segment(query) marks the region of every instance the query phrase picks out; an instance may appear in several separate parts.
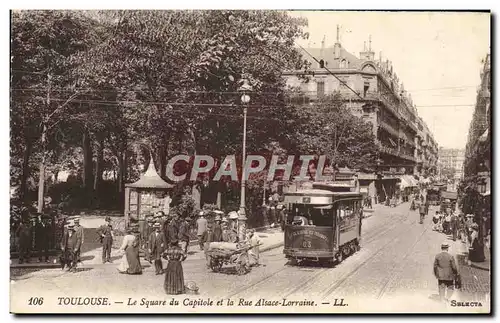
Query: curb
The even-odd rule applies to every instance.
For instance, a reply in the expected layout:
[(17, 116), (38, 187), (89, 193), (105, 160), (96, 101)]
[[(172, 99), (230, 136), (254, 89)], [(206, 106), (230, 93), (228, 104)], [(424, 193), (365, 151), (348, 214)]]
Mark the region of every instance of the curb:
[(56, 264), (52, 263), (37, 264), (14, 264), (10, 265), (10, 269), (47, 269), (60, 268), (61, 266), (61, 264), (59, 262)]
[(472, 262), (470, 266), (473, 268), (474, 268), (486, 271), (490, 271), (490, 268), (488, 267), (484, 267), (480, 265), (477, 265), (473, 263)]

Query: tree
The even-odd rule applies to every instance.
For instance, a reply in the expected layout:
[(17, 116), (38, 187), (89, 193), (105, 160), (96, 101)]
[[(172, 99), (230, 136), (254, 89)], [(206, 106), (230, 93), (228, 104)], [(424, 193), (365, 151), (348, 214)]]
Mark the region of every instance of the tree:
[(298, 153), (304, 155), (326, 155), (329, 164), (367, 171), (374, 171), (370, 168), (376, 164), (377, 150), (373, 133), (370, 124), (366, 123), (360, 118), (353, 115), (347, 108), (339, 95), (324, 97), (311, 105), (294, 107), (297, 115), (294, 124), (295, 131), (291, 138), (291, 146)]
[[(72, 59), (78, 52), (84, 51), (92, 45), (93, 37), (88, 37), (92, 34), (93, 21), (84, 16), (74, 12), (58, 11), (17, 11), (12, 14), (12, 60), (13, 76), (12, 115), (19, 120), (25, 120), (20, 127), (12, 128), (24, 133), (26, 147), (32, 147), (35, 140), (39, 141), (39, 146), (41, 157), (39, 166), (38, 211), (42, 211), (46, 171), (47, 146), (51, 132), (68, 115), (68, 110), (75, 107), (71, 102), (84, 92), (77, 89), (78, 80), (72, 72), (74, 68), (79, 62)], [(26, 130), (28, 126), (36, 131)], [(23, 174), (22, 184), (26, 180)], [(54, 93), (58, 93), (56, 97), (52, 97)], [(29, 159), (29, 154), (25, 159)]]

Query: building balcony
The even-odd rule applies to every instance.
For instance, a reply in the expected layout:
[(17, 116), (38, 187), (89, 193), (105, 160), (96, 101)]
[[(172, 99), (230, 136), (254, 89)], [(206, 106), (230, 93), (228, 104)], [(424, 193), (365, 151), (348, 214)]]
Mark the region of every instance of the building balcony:
[(388, 123), (382, 120), (379, 120), (379, 126), (383, 128), (385, 130), (391, 134), (396, 137), (399, 137), (399, 133), (398, 130)]
[(398, 157), (413, 161), (414, 161), (415, 163), (416, 159), (415, 157), (405, 153), (398, 151), (398, 149), (388, 147), (384, 146), (381, 142), (377, 140), (377, 145), (380, 151), (387, 154)]
[(395, 103), (391, 102), (388, 98), (384, 96), (379, 93), (373, 92), (369, 93), (368, 92), (365, 98), (368, 100), (376, 101), (380, 102), (386, 107), (396, 116), (400, 118), (401, 118), (401, 116)]

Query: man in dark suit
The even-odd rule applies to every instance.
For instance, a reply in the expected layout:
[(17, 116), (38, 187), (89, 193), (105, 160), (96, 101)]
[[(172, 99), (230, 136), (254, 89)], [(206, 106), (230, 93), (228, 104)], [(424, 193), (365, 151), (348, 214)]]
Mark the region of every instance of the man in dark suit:
[(32, 241), (32, 231), (28, 220), (25, 215), (24, 217), (21, 217), (21, 221), (18, 226), (15, 234), (18, 239), (19, 247), (19, 264), (22, 264), (25, 260), (29, 264), (31, 255), (30, 253)]
[(187, 255), (190, 238), (190, 225), (191, 219), (189, 216), (183, 219), (182, 218), (179, 228), (179, 236), (180, 246), (184, 253)]
[(98, 228), (97, 233), (99, 234), (101, 242), (103, 247), (102, 252), (102, 260), (103, 264), (107, 262), (108, 262), (112, 263), (111, 258), (111, 251), (113, 240), (113, 235), (110, 216), (105, 218), (106, 224)]
[(81, 238), (75, 232), (74, 223), (69, 223), (67, 231), (63, 238), (62, 244), (62, 248), (63, 254), (61, 260), (62, 270), (67, 265), (70, 272), (76, 272), (76, 265), (77, 259), (76, 254), (77, 250), (80, 250), (81, 244)]
[[(80, 217), (75, 217), (74, 220), (74, 224), (75, 234), (77, 235), (81, 242), (81, 245), (83, 245), (84, 241), (84, 233), (83, 228), (80, 224)], [(77, 263), (81, 261), (80, 257), (81, 251), (80, 247), (76, 252), (75, 254)]]
[(46, 216), (40, 213), (37, 213), (37, 217), (34, 229), (35, 233), (35, 245), (38, 255), (38, 262), (42, 262), (42, 254), (44, 257), (44, 261), (48, 263), (49, 261), (48, 245), (50, 238), (51, 231), (50, 229), (50, 225)]
[(449, 245), (446, 241), (441, 246), (441, 252), (436, 255), (434, 263), (434, 276), (438, 279), (439, 293), (441, 300), (446, 301), (452, 296), (454, 287), (454, 282), (458, 275), (458, 271), (456, 263), (454, 257), (448, 253)]
[(153, 227), (155, 231), (150, 234), (149, 241), (149, 254), (151, 255), (151, 259), (154, 259), (155, 269), (156, 275), (159, 275), (163, 273), (162, 258), (162, 254), (166, 245), (164, 236), (161, 232), (161, 225), (157, 221)]
[(179, 225), (178, 220), (179, 222), (179, 216), (175, 213), (173, 217), (170, 221), (167, 226), (166, 239), (165, 241), (170, 245), (178, 242), (179, 230)]
[(451, 216), (450, 227), (452, 235), (453, 241), (456, 241), (458, 231), (459, 223), (458, 217), (456, 213), (457, 212), (452, 212)]

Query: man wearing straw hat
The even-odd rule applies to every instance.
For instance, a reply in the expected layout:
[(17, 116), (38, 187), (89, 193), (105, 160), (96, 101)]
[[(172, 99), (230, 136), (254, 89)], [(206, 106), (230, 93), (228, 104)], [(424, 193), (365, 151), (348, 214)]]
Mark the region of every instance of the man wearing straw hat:
[(456, 263), (454, 257), (448, 253), (449, 246), (448, 242), (443, 242), (441, 245), (441, 252), (436, 255), (433, 268), (434, 268), (434, 274), (438, 281), (439, 294), (441, 301), (448, 301), (453, 293), (454, 286), (454, 282), (458, 275), (458, 271)]

